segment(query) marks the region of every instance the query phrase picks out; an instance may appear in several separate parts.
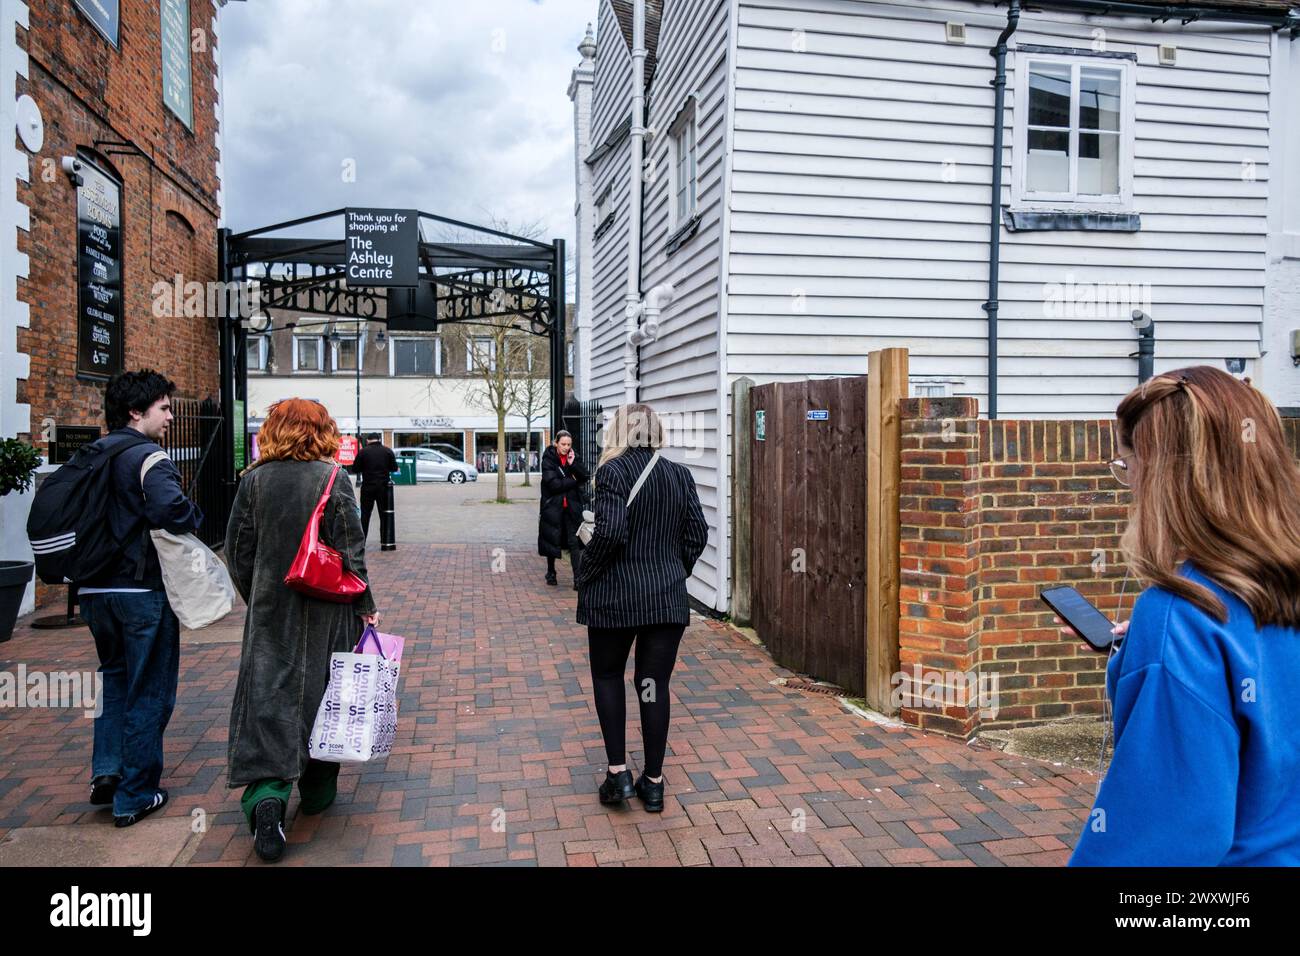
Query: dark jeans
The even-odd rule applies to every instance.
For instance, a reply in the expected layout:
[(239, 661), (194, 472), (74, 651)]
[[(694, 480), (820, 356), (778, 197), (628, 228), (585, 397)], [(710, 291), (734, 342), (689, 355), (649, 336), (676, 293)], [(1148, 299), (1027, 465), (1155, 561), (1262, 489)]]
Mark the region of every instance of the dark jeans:
[(363, 537), (368, 536), (368, 532), (372, 507), (382, 513), (384, 506), (386, 486), (373, 486), (363, 483), (360, 488), (360, 503)]
[(635, 641), (634, 689), (638, 697), (645, 757), (643, 772), (652, 778), (661, 774), (670, 720), (669, 682), (685, 626), (677, 623), (624, 628), (588, 628), (590, 663), (596, 707), (609, 765), (626, 764), (625, 747), (626, 710), (624, 672), (630, 649)]
[(114, 798), (113, 813), (124, 817), (151, 804), (159, 787), (163, 766), (163, 736), (176, 702), (179, 660), (179, 623), (162, 589), (145, 593), (112, 593), (81, 595), (80, 612), (90, 627), (96, 645), (103, 682), (101, 715), (95, 719), (92, 776), (114, 775), (121, 778)]

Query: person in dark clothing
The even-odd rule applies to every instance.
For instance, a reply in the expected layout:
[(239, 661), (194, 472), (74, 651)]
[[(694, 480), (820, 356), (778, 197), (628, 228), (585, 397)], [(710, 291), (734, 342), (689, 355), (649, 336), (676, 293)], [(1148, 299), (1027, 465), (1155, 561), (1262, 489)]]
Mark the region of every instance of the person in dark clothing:
[(324, 406), (308, 399), (288, 398), (272, 404), (261, 430), (261, 456), (241, 474), (226, 531), (225, 554), (236, 589), (248, 604), (228, 735), (228, 786), (244, 788), (240, 801), (260, 859), (270, 862), (279, 859), (286, 847), (284, 820), (295, 781), (302, 797), (300, 811), (308, 816), (323, 812), (336, 799), (339, 764), (311, 757), (311, 730), (328, 683), (332, 653), (352, 651), (367, 624), (379, 624), (379, 615), (370, 586), (350, 603), (327, 601), (288, 587), (284, 580), (315, 507), (328, 487), (330, 496), (318, 524), (323, 541), (338, 551), (344, 568), (368, 582), (364, 540), (352, 483), (334, 475), (340, 435)]
[(539, 515), (538, 554), (547, 557), (546, 584), (557, 586), (555, 563), (565, 549), (569, 550), (576, 591), (583, 545), (576, 535), (586, 503), (585, 487), (591, 475), (574, 453), (572, 435), (562, 430), (556, 433), (554, 444), (546, 449), (542, 459), (541, 497)]
[(95, 719), (90, 803), (112, 806), (116, 827), (129, 826), (165, 805), (169, 796), (160, 786), (163, 764), (163, 736), (175, 706), (179, 663), (179, 623), (164, 590), (159, 559), (148, 531), (159, 528), (178, 534), (195, 531), (202, 522), (202, 510), (185, 496), (178, 470), (168, 457), (148, 471), (142, 487), (140, 472), (145, 458), (157, 451), (171, 421), (170, 397), (176, 385), (157, 372), (149, 370), (121, 373), (106, 385), (105, 411), (110, 433), (98, 440), (108, 447), (123, 442), (134, 443), (112, 462), (113, 498), (108, 507), (108, 522), (115, 538), (121, 542), (120, 555), (100, 576), (79, 583), (80, 613), (91, 629), (100, 663), (102, 711)]
[[(661, 812), (664, 805), (663, 765), (670, 719), (669, 682), (690, 610), (686, 582), (707, 543), (708, 529), (689, 468), (659, 456), (665, 434), (656, 413), (646, 404), (621, 405), (606, 430), (607, 442), (596, 472), (594, 505), (595, 527), (580, 565), (577, 623), (587, 625), (593, 693), (610, 768), (598, 792), (601, 803), (617, 803), (638, 795), (648, 812)], [(646, 763), (635, 784), (625, 762), (625, 665), (633, 643), (636, 647), (634, 685), (639, 704)]]
[(372, 433), (367, 436), (367, 444), (358, 454), (351, 468), (352, 474), (360, 476), (360, 505), (363, 536), (367, 536), (372, 509), (377, 507), (382, 511), (386, 497), (387, 487), (391, 480), (391, 473), (399, 470), (394, 451), (383, 445), (380, 434)]

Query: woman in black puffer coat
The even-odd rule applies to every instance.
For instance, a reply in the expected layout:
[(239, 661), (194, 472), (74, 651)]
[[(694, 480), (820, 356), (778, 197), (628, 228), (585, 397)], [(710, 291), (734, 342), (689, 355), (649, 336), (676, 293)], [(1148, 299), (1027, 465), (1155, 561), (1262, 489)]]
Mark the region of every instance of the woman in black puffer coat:
[(582, 545), (576, 535), (586, 503), (586, 488), (590, 474), (575, 455), (571, 433), (562, 430), (556, 433), (555, 443), (547, 448), (543, 455), (539, 523), (538, 552), (548, 560), (546, 584), (557, 585), (555, 560), (561, 557), (563, 549), (569, 549), (575, 590)]

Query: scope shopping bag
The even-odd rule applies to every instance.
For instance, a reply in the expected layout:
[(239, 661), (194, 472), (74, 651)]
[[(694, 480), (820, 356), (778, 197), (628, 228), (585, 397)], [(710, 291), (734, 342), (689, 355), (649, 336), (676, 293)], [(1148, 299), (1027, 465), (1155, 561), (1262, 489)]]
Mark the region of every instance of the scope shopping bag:
[(314, 723), (310, 743), (310, 758), (329, 762), (363, 762), (387, 755), (391, 750), (395, 734), (397, 717), (397, 688), (403, 639), (394, 635), (381, 634), (368, 624), (352, 653), (337, 652), (331, 655), (329, 682)]
[[(234, 604), (235, 590), (225, 563), (195, 535), (190, 533), (177, 535), (162, 529), (150, 529), (150, 537), (158, 556), (161, 574), (168, 602), (182, 625), (190, 629), (200, 629), (221, 619), (230, 613)], [(146, 474), (156, 464), (169, 458), (164, 451), (151, 453), (142, 463), (140, 477), (142, 491)]]

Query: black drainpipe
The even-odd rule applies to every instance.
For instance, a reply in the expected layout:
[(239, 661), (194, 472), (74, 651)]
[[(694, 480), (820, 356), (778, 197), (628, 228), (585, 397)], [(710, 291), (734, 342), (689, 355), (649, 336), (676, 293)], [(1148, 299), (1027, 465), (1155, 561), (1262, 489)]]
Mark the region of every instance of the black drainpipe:
[(997, 418), (997, 324), (999, 304), (1000, 219), (1004, 141), (1004, 109), (1005, 103), (1007, 42), (1017, 27), (1020, 14), (1020, 0), (1010, 0), (1006, 26), (999, 36), (995, 47), (989, 51), (996, 61), (995, 77), (991, 83), (995, 91), (991, 197), (990, 202), (990, 231), (988, 300), (982, 305), (987, 314), (988, 392), (987, 412), (990, 420)]

